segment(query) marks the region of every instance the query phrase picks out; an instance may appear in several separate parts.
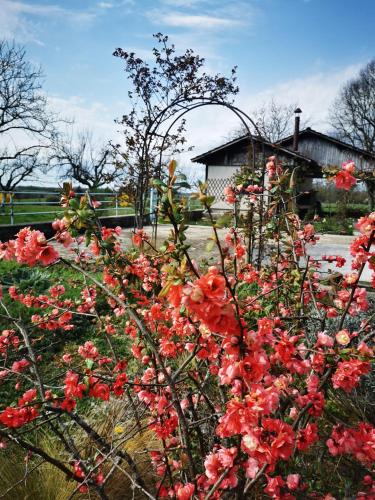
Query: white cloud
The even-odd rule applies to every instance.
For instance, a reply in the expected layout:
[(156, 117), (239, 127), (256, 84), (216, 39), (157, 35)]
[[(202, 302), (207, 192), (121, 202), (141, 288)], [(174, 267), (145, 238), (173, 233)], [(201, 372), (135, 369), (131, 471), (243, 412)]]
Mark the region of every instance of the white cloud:
[(92, 130), (95, 138), (99, 141), (107, 141), (115, 138), (118, 126), (113, 122), (119, 112), (97, 101), (89, 102), (84, 98), (77, 96), (71, 96), (67, 98), (59, 96), (50, 96), (48, 101), (51, 109), (63, 118), (70, 120), (74, 120), (74, 128), (79, 129), (88, 129)]
[[(238, 40), (242, 31), (250, 29), (260, 13), (258, 6), (253, 4), (257, 0), (228, 0), (224, 2), (217, 2), (217, 0), (159, 0), (159, 5), (153, 9), (144, 13), (151, 23), (157, 25), (157, 29), (167, 29), (172, 43), (176, 46), (177, 50), (184, 50), (188, 47), (205, 57), (207, 61), (215, 61), (214, 72), (223, 71), (223, 67), (216, 65), (218, 61), (223, 62), (223, 47), (228, 43), (232, 43), (234, 39)], [(169, 4), (172, 8), (168, 9)]]
[(308, 116), (312, 125), (325, 132), (329, 127), (328, 116), (330, 107), (340, 88), (347, 81), (355, 76), (363, 64), (359, 63), (342, 68), (324, 72), (319, 72), (302, 78), (298, 78), (283, 82), (247, 98), (241, 99), (241, 105), (245, 111), (253, 109), (257, 107), (263, 102), (269, 101), (273, 98), (282, 104), (296, 103), (302, 110), (304, 115)]
[(67, 9), (56, 4), (46, 4), (28, 3), (20, 1), (6, 0), (0, 0), (0, 32), (3, 38), (10, 39), (15, 39), (22, 42), (26, 42), (43, 43), (39, 40), (38, 33), (39, 29), (37, 24), (40, 19), (50, 19), (61, 20), (79, 25), (90, 23), (97, 17), (98, 13), (95, 9), (79, 10)]
[(159, 11), (153, 11), (148, 15), (151, 21), (157, 24), (163, 24), (167, 26), (196, 29), (205, 29), (226, 28), (244, 25), (244, 22), (237, 19), (233, 19), (218, 17), (207, 15), (189, 15), (177, 12), (164, 13)]
[(162, 0), (163, 5), (164, 4), (171, 5), (175, 7), (191, 7), (204, 2), (206, 0)]
[(96, 4), (98, 5), (97, 6), (102, 9), (110, 9), (114, 7), (114, 4), (113, 4), (109, 2), (100, 2)]

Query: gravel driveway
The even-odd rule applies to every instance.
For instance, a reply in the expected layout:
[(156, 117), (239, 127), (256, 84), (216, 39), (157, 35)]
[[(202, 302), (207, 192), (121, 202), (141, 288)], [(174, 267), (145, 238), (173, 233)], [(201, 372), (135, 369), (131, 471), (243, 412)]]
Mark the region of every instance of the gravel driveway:
[[(309, 244), (308, 249), (309, 255), (314, 258), (319, 258), (323, 255), (339, 255), (348, 260), (343, 268), (337, 270), (344, 274), (351, 271), (351, 258), (349, 250), (349, 245), (356, 236), (328, 235), (321, 235), (317, 244), (313, 246)], [(212, 229), (208, 226), (191, 225), (187, 231), (187, 243), (191, 245), (190, 251), (192, 256), (196, 259), (213, 256), (215, 252), (206, 252), (206, 246), (212, 234)], [(169, 225), (159, 225), (157, 230), (158, 242), (159, 245), (167, 238), (171, 228)], [(121, 236), (122, 243), (125, 248), (132, 244), (131, 239), (132, 233), (132, 229), (123, 229)], [(371, 272), (367, 267), (362, 274), (361, 281), (368, 282), (371, 280)], [(66, 258), (69, 254), (61, 245), (57, 245), (59, 250)], [(224, 237), (228, 229), (218, 229), (220, 238)], [(146, 226), (145, 231), (152, 236), (152, 230), (151, 226)], [(336, 269), (333, 265), (325, 264), (322, 270), (326, 270), (330, 267)]]

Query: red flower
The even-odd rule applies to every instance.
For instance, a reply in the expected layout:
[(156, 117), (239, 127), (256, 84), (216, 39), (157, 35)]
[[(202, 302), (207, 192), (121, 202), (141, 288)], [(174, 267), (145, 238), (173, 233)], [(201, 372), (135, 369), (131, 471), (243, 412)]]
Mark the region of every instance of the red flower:
[(263, 419), (262, 424), (263, 430), (270, 434), (274, 436), (271, 440), (271, 454), (273, 459), (277, 459), (280, 458), (286, 461), (290, 456), (293, 450), (294, 438), (294, 432), (289, 424), (284, 423), (281, 420), (268, 418), (267, 419)]
[(281, 489), (285, 484), (285, 482), (279, 474), (278, 476), (274, 477), (268, 477), (267, 475), (267, 485), (265, 489), (264, 487), (264, 490), (267, 494), (273, 498), (278, 499), (280, 499)]
[(234, 465), (234, 460), (237, 454), (237, 448), (233, 447), (229, 449), (225, 448), (221, 448), (215, 453), (208, 455), (204, 463), (205, 469), (205, 473), (208, 479), (208, 484), (215, 484), (219, 478), (226, 469), (231, 469), (220, 485), (220, 488), (225, 489), (237, 487), (238, 480), (236, 474), (237, 469)]
[(136, 246), (141, 246), (141, 245), (143, 241), (147, 241), (149, 240), (149, 236), (145, 233), (143, 229), (137, 229), (133, 235), (132, 238), (133, 244)]
[(359, 384), (361, 376), (369, 373), (371, 366), (369, 362), (361, 361), (357, 359), (352, 359), (348, 361), (343, 361), (338, 363), (338, 367), (332, 378), (333, 386), (335, 389), (340, 388), (346, 392), (350, 392)]
[(69, 399), (76, 397), (80, 399), (83, 397), (84, 392), (86, 389), (86, 385), (82, 383), (79, 383), (79, 375), (71, 371), (68, 371), (65, 378), (65, 385), (64, 392), (65, 396)]
[(335, 179), (335, 183), (337, 188), (339, 189), (350, 190), (357, 182), (356, 178), (352, 176), (349, 172), (345, 170), (342, 170), (336, 174)]
[(182, 297), (182, 285), (172, 285), (169, 289), (167, 297), (169, 302), (172, 306), (176, 308), (180, 306)]
[(38, 417), (38, 411), (33, 407), (26, 407), (18, 408), (8, 407), (0, 413), (0, 422), (7, 427), (12, 428), (17, 428), (21, 427), (26, 424)]
[(195, 488), (194, 484), (190, 483), (185, 483), (187, 484), (183, 485), (181, 483), (177, 483), (179, 484), (175, 485), (176, 495), (178, 500), (190, 500), (193, 496), (195, 489)]
[(313, 423), (308, 423), (305, 429), (300, 429), (298, 432), (297, 446), (298, 450), (303, 451), (307, 450), (312, 444), (318, 440), (317, 424)]
[(89, 395), (95, 398), (101, 399), (105, 401), (109, 400), (110, 392), (109, 386), (105, 383), (97, 382), (91, 388), (90, 386)]
[(76, 401), (73, 399), (69, 398), (65, 398), (62, 403), (61, 402), (60, 408), (70, 413), (75, 409), (76, 405)]
[(58, 260), (59, 256), (58, 252), (51, 246), (47, 245), (46, 246), (42, 248), (37, 257), (38, 261), (43, 265), (46, 266)]
[(178, 424), (178, 419), (175, 415), (171, 417), (162, 421), (162, 423), (156, 423), (151, 425), (150, 428), (155, 432), (159, 439), (165, 439), (171, 436), (175, 429), (177, 428)]
[(369, 424), (362, 423), (361, 422), (357, 428), (353, 429), (349, 428), (345, 428), (341, 425), (334, 426), (331, 437), (327, 442), (327, 445), (330, 453), (334, 456), (341, 454), (351, 454), (360, 462), (368, 466), (372, 466), (375, 461), (375, 428)]

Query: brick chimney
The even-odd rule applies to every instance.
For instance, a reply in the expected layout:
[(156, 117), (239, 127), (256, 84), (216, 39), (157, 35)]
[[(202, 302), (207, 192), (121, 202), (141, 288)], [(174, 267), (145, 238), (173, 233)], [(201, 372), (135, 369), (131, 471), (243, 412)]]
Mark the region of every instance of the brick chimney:
[(293, 140), (293, 151), (298, 151), (298, 146), (300, 127), (300, 115), (302, 112), (303, 111), (299, 108), (298, 108), (294, 111), (295, 115), (295, 122)]

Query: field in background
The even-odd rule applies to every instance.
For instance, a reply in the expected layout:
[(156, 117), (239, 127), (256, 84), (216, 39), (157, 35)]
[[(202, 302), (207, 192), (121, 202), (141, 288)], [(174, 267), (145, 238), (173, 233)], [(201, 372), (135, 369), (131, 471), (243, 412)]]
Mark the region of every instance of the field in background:
[[(52, 221), (62, 216), (63, 212), (60, 205), (60, 194), (58, 188), (48, 188), (46, 189), (30, 186), (20, 188), (13, 193), (0, 192), (0, 226), (5, 225)], [(134, 206), (126, 203), (124, 197), (115, 192), (105, 189), (90, 194), (94, 200), (101, 202), (101, 206), (96, 210), (100, 217), (108, 216), (130, 215), (135, 213)], [(189, 199), (187, 193), (182, 196), (188, 199), (187, 206), (189, 210), (196, 210), (201, 208), (199, 201)], [(146, 207), (150, 207), (150, 200), (146, 199)], [(75, 194), (83, 194), (83, 191), (77, 189)]]
[[(60, 196), (58, 187), (43, 188), (32, 186), (22, 186), (11, 195), (0, 192), (0, 226), (5, 225), (52, 221), (62, 216), (63, 212), (60, 206)], [(353, 223), (360, 217), (368, 212), (367, 193), (360, 186), (350, 193), (343, 214), (342, 196), (331, 183), (321, 182), (314, 186), (317, 191), (318, 198), (321, 202), (325, 219), (317, 223), (317, 231), (340, 234), (353, 234)], [(93, 198), (102, 203), (98, 211), (99, 216), (110, 216), (135, 214), (134, 206), (125, 205), (121, 196), (109, 189), (100, 189), (95, 193), (91, 193)], [(200, 203), (194, 199), (189, 199), (187, 205), (188, 211), (200, 209)], [(205, 224), (205, 220), (203, 219), (191, 223)], [(184, 193), (182, 197), (188, 197), (188, 193)], [(77, 188), (76, 192), (84, 192)], [(146, 206), (150, 206), (148, 200)]]
[[(26, 223), (51, 221), (62, 216), (63, 212), (60, 205), (60, 195), (57, 189), (48, 191), (40, 188), (27, 187), (27, 188), (10, 193), (0, 192), (0, 225), (5, 225)], [(100, 190), (91, 194), (94, 199), (101, 202), (101, 206), (97, 209), (99, 216), (109, 216), (133, 214), (135, 209), (131, 206), (124, 206), (123, 201), (117, 193), (105, 190)]]

